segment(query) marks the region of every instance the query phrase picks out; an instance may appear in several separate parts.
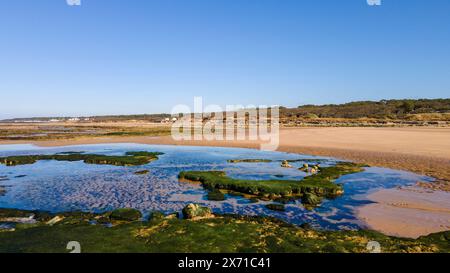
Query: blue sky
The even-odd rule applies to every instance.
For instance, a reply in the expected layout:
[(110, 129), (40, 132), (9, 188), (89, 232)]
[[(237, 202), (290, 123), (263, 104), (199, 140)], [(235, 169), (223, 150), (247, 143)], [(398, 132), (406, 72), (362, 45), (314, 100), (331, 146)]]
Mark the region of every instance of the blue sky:
[(380, 7), (367, 6), (366, 0), (166, 0), (83, 0), (80, 7), (69, 7), (64, 0), (2, 0), (0, 10), (0, 118), (39, 116), (66, 116), (170, 112), (175, 104), (193, 105), (193, 96), (203, 96), (205, 104), (279, 105), (294, 106), (305, 104), (339, 103), (357, 100), (376, 100), (388, 98), (429, 98), (450, 97), (450, 0), (383, 0)]

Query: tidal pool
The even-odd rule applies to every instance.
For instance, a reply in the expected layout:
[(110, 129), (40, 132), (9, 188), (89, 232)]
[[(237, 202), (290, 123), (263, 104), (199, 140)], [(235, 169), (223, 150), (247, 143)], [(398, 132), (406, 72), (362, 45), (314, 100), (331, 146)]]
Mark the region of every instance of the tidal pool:
[[(344, 185), (344, 195), (332, 200), (324, 200), (320, 206), (312, 210), (308, 210), (298, 201), (286, 205), (286, 212), (271, 211), (264, 206), (270, 202), (253, 203), (241, 197), (227, 196), (227, 200), (218, 202), (206, 200), (206, 192), (201, 185), (179, 181), (177, 175), (182, 171), (200, 170), (198, 171), (215, 170), (225, 171), (229, 177), (254, 180), (271, 179), (301, 180), (306, 174), (296, 169), (305, 163), (318, 162), (323, 166), (329, 166), (336, 163), (337, 159), (304, 155), (235, 148), (176, 146), (129, 144), (106, 144), (104, 145), (86, 145), (51, 148), (43, 148), (30, 145), (0, 145), (0, 157), (16, 155), (51, 154), (66, 152), (80, 152), (111, 155), (122, 155), (128, 151), (144, 151), (165, 153), (159, 159), (143, 166), (124, 167), (86, 164), (80, 161), (70, 162), (50, 160), (28, 165), (8, 166), (0, 164), (0, 187), (6, 188), (6, 193), (0, 197), (0, 208), (12, 208), (58, 212), (79, 210), (97, 212), (127, 207), (139, 209), (145, 214), (154, 211), (172, 212), (179, 211), (186, 205), (194, 202), (210, 207), (217, 213), (231, 213), (249, 215), (262, 215), (273, 216), (294, 224), (310, 223), (314, 228), (333, 229), (353, 229), (364, 228), (363, 224), (354, 216), (354, 208), (369, 203), (366, 196), (377, 189), (410, 185), (420, 181), (432, 181), (432, 178), (422, 176), (407, 172), (382, 168), (370, 167), (363, 172), (343, 176), (335, 181)], [(269, 159), (273, 162), (249, 163), (227, 163), (232, 159)], [(295, 168), (289, 169), (280, 167), (282, 160), (300, 160), (292, 163)], [(148, 170), (148, 174), (138, 175), (134, 172)]]

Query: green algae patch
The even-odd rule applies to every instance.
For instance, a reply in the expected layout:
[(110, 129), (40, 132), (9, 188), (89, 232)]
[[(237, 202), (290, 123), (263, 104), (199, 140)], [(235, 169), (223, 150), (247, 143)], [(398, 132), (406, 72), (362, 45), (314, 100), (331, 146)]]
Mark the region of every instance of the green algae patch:
[(228, 163), (268, 163), (272, 162), (272, 160), (266, 159), (233, 159), (231, 160), (227, 160)]
[[(450, 253), (450, 231), (437, 233), (415, 239), (406, 239), (387, 236), (377, 232), (364, 230), (358, 231), (321, 231), (312, 229), (306, 225), (300, 227), (269, 217), (261, 217), (230, 215), (216, 215), (212, 218), (205, 218), (193, 220), (180, 219), (166, 216), (154, 217), (147, 222), (139, 221), (119, 221), (112, 227), (106, 227), (100, 224), (89, 223), (111, 213), (100, 214), (73, 212), (74, 213), (53, 214), (48, 217), (57, 217), (65, 219), (53, 225), (48, 225), (44, 220), (40, 220), (34, 225), (18, 225), (14, 230), (0, 232), (0, 253), (67, 253), (67, 241), (80, 241), (82, 253), (270, 253), (368, 253), (367, 244), (371, 241), (379, 242), (381, 246), (381, 252), (396, 253), (421, 253), (425, 252), (440, 253)], [(36, 212), (0, 209), (0, 215), (28, 216)]]
[(20, 165), (33, 164), (40, 160), (74, 161), (82, 161), (87, 164), (111, 165), (118, 166), (135, 166), (144, 165), (158, 159), (158, 156), (163, 154), (162, 153), (154, 152), (139, 151), (137, 152), (128, 152), (122, 156), (116, 156), (92, 154), (69, 153), (49, 155), (28, 155), (18, 156), (0, 157), (0, 164), (3, 164), (7, 166), (15, 166)]
[(219, 189), (215, 189), (213, 190), (208, 192), (207, 197), (208, 200), (213, 201), (222, 201), (226, 200), (226, 197), (224, 193), (222, 193)]
[(181, 172), (178, 178), (182, 181), (200, 182), (206, 189), (211, 191), (215, 189), (227, 190), (241, 193), (249, 195), (245, 197), (253, 197), (257, 196), (267, 200), (275, 200), (284, 197), (293, 197), (297, 199), (308, 193), (318, 197), (333, 198), (343, 194), (343, 189), (342, 185), (334, 183), (334, 180), (344, 175), (363, 171), (363, 166), (353, 163), (344, 162), (338, 163), (334, 166), (321, 168), (317, 174), (306, 177), (302, 180), (252, 180), (234, 179), (227, 176), (225, 172), (221, 171), (193, 171)]

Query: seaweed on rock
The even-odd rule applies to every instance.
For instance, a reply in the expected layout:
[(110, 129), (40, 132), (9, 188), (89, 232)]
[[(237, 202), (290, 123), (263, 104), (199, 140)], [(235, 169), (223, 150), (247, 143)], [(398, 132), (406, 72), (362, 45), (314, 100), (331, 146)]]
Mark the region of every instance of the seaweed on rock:
[(259, 197), (269, 200), (275, 200), (284, 197), (293, 197), (297, 200), (306, 194), (313, 194), (318, 197), (333, 198), (343, 194), (343, 189), (342, 185), (334, 183), (334, 180), (344, 175), (363, 171), (363, 166), (354, 163), (342, 162), (334, 166), (321, 168), (321, 172), (315, 175), (306, 177), (302, 180), (254, 180), (234, 179), (227, 176), (225, 172), (219, 171), (193, 171), (181, 172), (179, 175), (180, 180), (184, 180), (196, 182), (200, 182), (205, 188), (211, 191), (217, 189), (227, 190), (245, 194), (251, 197)]
[(140, 152), (128, 152), (122, 156), (116, 156), (93, 154), (81, 154), (77, 153), (45, 155), (28, 155), (16, 156), (0, 157), (0, 163), (9, 166), (32, 164), (40, 160), (74, 161), (82, 161), (87, 164), (99, 164), (103, 165), (126, 166), (135, 166), (144, 165), (158, 159), (158, 156), (163, 154), (162, 153), (154, 152), (138, 151)]

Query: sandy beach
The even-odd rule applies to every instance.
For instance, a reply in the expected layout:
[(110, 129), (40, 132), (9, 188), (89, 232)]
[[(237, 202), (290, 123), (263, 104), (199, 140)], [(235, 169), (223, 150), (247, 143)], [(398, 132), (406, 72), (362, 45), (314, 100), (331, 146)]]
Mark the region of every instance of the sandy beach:
[[(441, 190), (448, 189), (448, 181), (450, 181), (450, 128), (418, 127), (390, 128), (353, 128), (285, 128), (280, 130), (280, 140), (279, 151), (335, 157), (371, 165), (405, 170), (434, 177), (441, 181), (434, 186), (426, 188), (418, 187), (384, 190), (372, 194), (368, 197), (376, 203), (360, 208), (357, 213), (360, 219), (366, 223), (369, 228), (391, 235), (414, 238), (419, 236), (450, 229), (450, 194)], [(0, 141), (0, 144), (7, 144), (30, 143), (40, 146), (60, 146), (84, 144), (113, 143), (169, 144), (176, 145), (213, 146), (252, 148), (259, 148), (260, 141), (175, 141), (169, 136), (151, 137), (140, 136), (136, 137), (100, 137), (42, 141)]]

